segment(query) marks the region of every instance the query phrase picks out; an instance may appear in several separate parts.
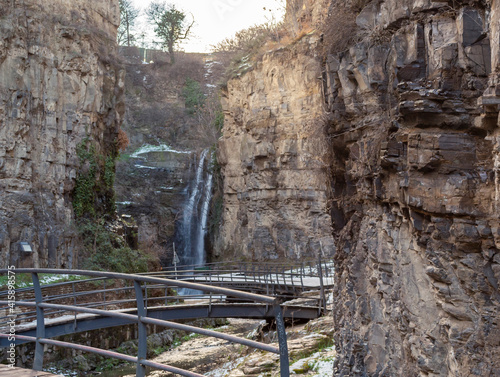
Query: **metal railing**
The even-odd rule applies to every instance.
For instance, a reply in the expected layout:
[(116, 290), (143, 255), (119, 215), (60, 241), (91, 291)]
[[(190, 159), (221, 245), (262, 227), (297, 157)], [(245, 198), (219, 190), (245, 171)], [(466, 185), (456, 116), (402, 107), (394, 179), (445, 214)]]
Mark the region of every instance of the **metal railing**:
[[(333, 286), (334, 267), (332, 262), (324, 262), (320, 256), (316, 259), (311, 259), (297, 263), (292, 261), (286, 262), (229, 262), (209, 263), (202, 265), (188, 265), (164, 268), (158, 272), (147, 273), (151, 276), (165, 277), (171, 279), (190, 281), (221, 286), (237, 286), (239, 290), (251, 291), (273, 296), (288, 298), (292, 295), (306, 291), (316, 289), (320, 291), (321, 305), (326, 311), (326, 304), (325, 289)], [(316, 278), (312, 283), (311, 278)]]
[[(333, 285), (333, 264), (311, 261), (307, 264), (303, 263), (296, 265), (273, 265), (229, 263), (208, 264), (201, 269), (183, 266), (179, 266), (177, 270), (155, 272), (138, 275), (182, 280), (202, 284), (206, 284), (263, 294), (287, 301), (298, 297), (304, 292), (310, 290), (320, 291), (316, 306), (309, 300), (308, 307), (312, 304), (318, 308), (318, 315), (326, 309), (323, 284), (327, 289)], [(44, 301), (48, 303), (57, 303), (105, 309), (124, 309), (133, 307), (135, 303), (135, 298), (131, 299), (130, 295), (135, 289), (133, 285), (115, 284), (113, 280), (99, 277), (83, 280), (73, 280), (50, 284), (44, 286)], [(212, 304), (226, 305), (242, 302), (237, 298), (229, 296), (189, 292), (183, 291), (181, 297), (163, 285), (150, 284), (143, 284), (146, 307), (151, 307), (155, 305), (159, 307), (175, 304), (192, 302), (199, 299), (208, 301), (208, 316), (211, 315)], [(36, 311), (31, 308), (18, 308), (17, 323), (25, 323), (36, 319)], [(33, 287), (27, 287), (16, 290), (17, 298), (23, 300), (34, 300), (35, 295)], [(60, 316), (64, 310), (45, 310), (45, 318)], [(8, 323), (9, 318), (3, 315), (0, 309), (0, 328)], [(7, 297), (7, 291), (0, 291), (0, 300)], [(323, 270), (325, 278), (321, 277)]]
[[(150, 367), (186, 376), (201, 376), (200, 374), (157, 363), (147, 360), (147, 331), (146, 324), (155, 325), (194, 333), (226, 340), (280, 355), (280, 377), (289, 376), (289, 365), (287, 341), (282, 309), (277, 298), (215, 286), (145, 275), (135, 275), (106, 272), (75, 270), (43, 269), (15, 269), (16, 274), (24, 273), (31, 274), (33, 287), (16, 290), (16, 296), (26, 297), (26, 300), (14, 300), (15, 307), (28, 308), (35, 308), (34, 312), (24, 312), (24, 319), (33, 318), (26, 315), (33, 313), (36, 323), (36, 337), (17, 335), (16, 340), (35, 342), (35, 355), (33, 369), (41, 371), (43, 366), (44, 345), (51, 345), (74, 349), (132, 362), (136, 364), (136, 377), (145, 377), (146, 367)], [(211, 295), (216, 294), (223, 296), (228, 296), (247, 301), (263, 303), (272, 307), (276, 323), (279, 345), (278, 347), (214, 331), (168, 321), (147, 317), (147, 295), (148, 283), (150, 289), (167, 289), (175, 287), (207, 292)], [(136, 323), (138, 327), (138, 352), (136, 357), (91, 347), (49, 339), (45, 337), (46, 321), (47, 315), (55, 316), (65, 312), (74, 313), (75, 321), (77, 313), (82, 313), (125, 320)], [(138, 314), (131, 314), (120, 311), (106, 309), (112, 305), (109, 301), (105, 303), (104, 309), (97, 309), (89, 303), (77, 304), (76, 299), (79, 294), (107, 294), (108, 289), (86, 291), (77, 293), (74, 288), (76, 281), (72, 285), (72, 292), (44, 297), (43, 289), (54, 289), (55, 284), (43, 286), (40, 283), (39, 274), (90, 276), (98, 279), (82, 280), (87, 283), (106, 282), (104, 279), (122, 280), (132, 282), (135, 295), (135, 300), (115, 300), (122, 303), (134, 304)], [(10, 311), (11, 300), (0, 300), (1, 309)], [(49, 303), (55, 299), (64, 300), (73, 300), (73, 305)], [(12, 270), (1, 269), (0, 274), (12, 274)], [(0, 333), (0, 338), (8, 338), (12, 334), (6, 333)], [(166, 300), (170, 297), (180, 298), (166, 295), (158, 299)], [(15, 310), (8, 317), (16, 317)], [(127, 290), (132, 287), (124, 287), (119, 289)], [(103, 302), (96, 305), (102, 306)], [(61, 283), (61, 287), (66, 285)], [(117, 293), (117, 289), (112, 290)]]

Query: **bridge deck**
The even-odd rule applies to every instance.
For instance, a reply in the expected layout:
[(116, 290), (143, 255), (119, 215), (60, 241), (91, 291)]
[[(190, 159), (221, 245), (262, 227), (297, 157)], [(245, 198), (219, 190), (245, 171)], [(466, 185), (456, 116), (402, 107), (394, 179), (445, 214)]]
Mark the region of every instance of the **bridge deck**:
[(12, 368), (8, 366), (0, 364), (0, 377), (10, 377), (14, 376), (19, 377), (53, 377), (57, 375), (55, 375), (47, 372), (43, 372), (25, 369), (19, 368), (16, 367)]
[[(288, 275), (277, 274), (275, 275), (251, 276), (240, 273), (226, 274), (215, 274), (201, 273), (195, 276), (184, 277), (182, 274), (176, 275), (170, 275), (163, 273), (150, 274), (150, 276), (154, 276), (172, 278), (184, 281), (190, 281), (199, 283), (222, 284), (233, 285), (240, 284), (279, 285), (288, 286), (291, 288), (301, 288), (305, 290), (319, 289), (321, 285), (321, 279), (318, 277), (309, 276), (299, 277), (292, 277)], [(324, 278), (324, 285), (329, 286), (333, 285), (333, 277), (328, 278)]]
[[(154, 307), (148, 308), (148, 317), (164, 320), (195, 319), (200, 318), (236, 318), (269, 319), (274, 318), (272, 308), (262, 304), (241, 303), (237, 304), (217, 304), (197, 303), (199, 304), (179, 305), (164, 307)], [(46, 331), (46, 337), (55, 337), (69, 334), (125, 325), (134, 323), (130, 321), (91, 314), (78, 314), (76, 315), (66, 315), (45, 320)], [(319, 307), (293, 304), (289, 305), (283, 304), (283, 317), (291, 319), (313, 319), (319, 317)], [(36, 321), (16, 326), (16, 335), (36, 336)], [(137, 309), (123, 309), (115, 311), (125, 313), (136, 313)], [(7, 339), (0, 339), (0, 347), (8, 347)], [(24, 344), (24, 341), (16, 339), (16, 344)]]

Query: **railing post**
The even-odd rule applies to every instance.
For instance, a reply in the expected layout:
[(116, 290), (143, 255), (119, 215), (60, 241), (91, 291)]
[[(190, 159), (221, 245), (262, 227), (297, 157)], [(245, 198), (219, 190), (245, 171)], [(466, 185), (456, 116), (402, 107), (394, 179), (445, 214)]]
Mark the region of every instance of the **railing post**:
[(147, 316), (146, 309), (144, 305), (144, 298), (141, 283), (134, 279), (134, 286), (136, 295), (136, 299), (138, 316), (138, 351), (136, 371), (136, 377), (145, 377), (146, 373), (146, 367), (140, 362), (147, 358), (147, 329), (146, 324), (142, 322), (142, 318)]
[(33, 369), (37, 371), (42, 371), (43, 367), (44, 346), (39, 340), (45, 337), (45, 332), (44, 313), (43, 309), (38, 306), (42, 303), (43, 299), (39, 278), (37, 273), (32, 273), (32, 279), (35, 293), (36, 311), (37, 324), (36, 331), (36, 341), (35, 356), (34, 360)]
[[(77, 306), (76, 294), (75, 285), (75, 284), (76, 283), (72, 282), (72, 287), (73, 297), (74, 301), (73, 299), (74, 306)], [(76, 333), (77, 325), (77, 312), (75, 312), (74, 315), (74, 323), (73, 328), (74, 326), (74, 330)]]
[(289, 377), (289, 359), (287, 341), (287, 336), (284, 322), (283, 317), (282, 309), (280, 305), (276, 304), (274, 308), (274, 311), (276, 323), (278, 337), (280, 356), (280, 377)]
[(212, 307), (212, 291), (210, 291), (209, 302), (208, 315), (209, 319), (211, 317)]
[(301, 286), (302, 290), (304, 290), (304, 283), (303, 278), (305, 273), (304, 262), (301, 262), (300, 274)]
[(321, 305), (324, 309), (325, 313), (326, 311), (326, 303), (324, 286), (323, 281), (322, 262), (321, 258), (321, 254), (319, 254), (318, 267), (319, 276), (320, 282), (321, 302), (322, 305)]
[(106, 300), (106, 279), (107, 278), (103, 279), (103, 295), (104, 309), (108, 308), (107, 307)]

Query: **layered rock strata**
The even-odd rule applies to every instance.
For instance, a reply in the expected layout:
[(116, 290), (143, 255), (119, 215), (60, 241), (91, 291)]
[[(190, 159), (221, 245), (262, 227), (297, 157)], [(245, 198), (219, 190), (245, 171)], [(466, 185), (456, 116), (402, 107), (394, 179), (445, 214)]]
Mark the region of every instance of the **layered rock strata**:
[(322, 115), (323, 107), (320, 64), (314, 56), (315, 37), (308, 37), (292, 48), (287, 48), (268, 53), (243, 76), (229, 81), (223, 102), (225, 121), (218, 157), (224, 179), (224, 204), (223, 208), (220, 250), (224, 251), (227, 258), (233, 257), (262, 260), (284, 257), (295, 258), (318, 255), (322, 250), (324, 254), (331, 254), (334, 248), (331, 233), (331, 221), (326, 211), (328, 195), (328, 147)]
[[(26, 1), (2, 0), (0, 7), (0, 265), (68, 267), (75, 267), (77, 239), (73, 227), (72, 195), (80, 162), (76, 152), (77, 146), (87, 137), (95, 147), (97, 155), (106, 156), (116, 148), (114, 141), (121, 120), (122, 106), (123, 76), (114, 59), (116, 30), (119, 22), (118, 0), (105, 1), (77, 0)], [(21, 253), (19, 242), (29, 242), (33, 253)]]
[(336, 245), (336, 282), (335, 335), (338, 355), (335, 376), (500, 376), (499, 280), (500, 274), (499, 229), (499, 138), (498, 107), (500, 103), (499, 70), (499, 1), (458, 1), (450, 2), (385, 0), (369, 2), (357, 17), (359, 41), (348, 50), (328, 57), (324, 70), (325, 90), (330, 113), (332, 148), (334, 152), (332, 215)]

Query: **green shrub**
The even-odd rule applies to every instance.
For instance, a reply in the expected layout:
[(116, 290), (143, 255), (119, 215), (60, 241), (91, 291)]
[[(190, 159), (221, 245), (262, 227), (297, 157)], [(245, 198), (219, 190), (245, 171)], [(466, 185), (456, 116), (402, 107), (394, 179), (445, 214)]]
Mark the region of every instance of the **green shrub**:
[(196, 113), (203, 105), (205, 101), (205, 95), (203, 92), (201, 84), (197, 81), (187, 77), (183, 90), (182, 94), (184, 99), (187, 112), (192, 115)]
[(148, 263), (153, 260), (150, 256), (138, 250), (134, 250), (126, 246), (124, 239), (117, 235), (107, 228), (102, 221), (95, 221), (91, 219), (81, 219), (78, 224), (78, 230), (84, 249), (85, 260), (83, 263), (83, 269), (108, 271), (124, 273), (136, 273), (148, 271)]
[(112, 154), (105, 156), (97, 154), (94, 144), (87, 137), (78, 144), (76, 152), (80, 162), (80, 165), (73, 192), (73, 207), (76, 218), (86, 217), (89, 218), (94, 218), (98, 215), (109, 214), (114, 214), (115, 210), (114, 193), (115, 167), (116, 157)]
[(91, 216), (95, 216), (95, 190), (98, 167), (97, 159), (94, 145), (89, 142), (89, 138), (87, 137), (78, 145), (76, 151), (80, 161), (80, 169), (76, 179), (73, 195), (73, 207), (77, 218), (87, 214)]

